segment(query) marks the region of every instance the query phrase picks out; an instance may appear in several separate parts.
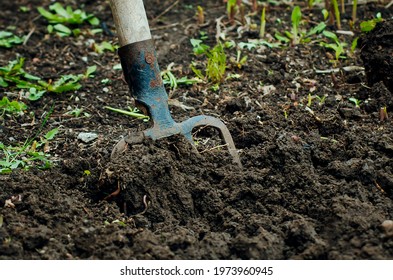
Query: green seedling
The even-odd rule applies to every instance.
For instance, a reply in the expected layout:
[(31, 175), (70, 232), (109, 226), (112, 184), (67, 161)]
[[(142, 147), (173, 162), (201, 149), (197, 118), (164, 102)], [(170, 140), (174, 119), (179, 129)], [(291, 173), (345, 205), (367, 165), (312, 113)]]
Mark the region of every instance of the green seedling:
[(327, 9), (322, 9), (322, 11), (321, 12), (325, 21), (328, 19), (329, 15), (329, 13)]
[[(196, 64), (192, 62), (191, 68), (198, 78), (203, 79), (207, 79), (212, 82), (218, 84), (224, 80), (225, 76), (227, 58), (225, 53), (223, 44), (219, 43), (212, 49), (208, 46), (202, 43), (202, 40), (194, 39), (189, 40), (193, 46), (193, 50), (195, 55), (205, 55), (207, 58), (207, 62), (205, 70), (205, 74), (203, 74), (201, 70), (197, 69)], [(233, 47), (233, 44), (229, 43), (226, 47)]]
[(316, 95), (315, 97), (318, 101), (320, 106), (324, 104), (326, 99), (327, 95), (320, 96)]
[[(39, 137), (43, 129), (53, 110), (53, 106), (51, 110), (47, 115), (38, 131), (34, 136), (28, 139), (20, 146), (11, 145), (7, 146), (4, 143), (0, 142), (0, 174), (7, 174), (12, 172), (12, 170), (19, 168), (28, 169), (34, 166), (40, 169), (49, 169), (52, 165), (51, 156), (46, 152), (49, 150), (48, 145), (50, 141), (54, 139), (55, 136), (58, 132), (58, 128), (52, 129), (43, 136)], [(39, 140), (35, 139), (39, 138)]]
[(280, 41), (286, 43), (292, 43), (292, 45), (296, 45), (300, 43), (306, 43), (310, 42), (313, 35), (321, 33), (326, 27), (326, 23), (322, 22), (312, 28), (308, 32), (300, 29), (300, 24), (302, 17), (301, 10), (299, 6), (295, 6), (292, 12), (291, 18), (292, 22), (292, 27), (291, 31), (285, 31), (285, 37), (278, 32), (275, 33), (275, 38)]
[(85, 113), (83, 108), (79, 108), (77, 107), (65, 113), (65, 115), (72, 116), (76, 118), (77, 118), (81, 117), (82, 112), (83, 113), (83, 117), (90, 117), (90, 114), (86, 112)]
[(280, 42), (274, 43), (269, 42), (265, 40), (263, 40), (249, 39), (248, 42), (240, 42), (237, 46), (241, 49), (248, 49), (249, 51), (260, 46), (266, 46), (270, 48), (278, 48), (282, 45), (281, 44)]
[(338, 29), (341, 29), (341, 17), (339, 9), (337, 0), (331, 0), (332, 2), (334, 13), (336, 20), (336, 24)]
[(348, 44), (340, 42), (336, 34), (332, 32), (325, 30), (322, 34), (327, 38), (328, 38), (334, 42), (332, 43), (321, 42), (320, 45), (326, 48), (331, 49), (335, 51), (335, 56), (336, 60), (334, 61), (337, 62), (340, 58), (344, 58), (346, 57), (341, 55), (344, 53), (345, 53), (344, 47)]
[(357, 10), (358, 0), (353, 0), (352, 13), (352, 24), (356, 24), (355, 23), (357, 19)]
[(362, 32), (368, 32), (372, 31), (375, 27), (377, 23), (383, 21), (383, 19), (381, 13), (377, 13), (376, 17), (374, 19), (362, 22), (361, 21), (360, 27)]
[(203, 40), (199, 39), (190, 39), (190, 41), (193, 47), (193, 52), (196, 56), (197, 55), (205, 54), (210, 48), (208, 45), (204, 44), (203, 45)]
[(206, 72), (206, 77), (213, 82), (218, 84), (222, 82), (224, 78), (226, 70), (226, 63), (227, 59), (226, 54), (225, 55), (223, 44), (219, 43), (212, 49), (206, 53), (208, 59), (207, 63)]
[(355, 108), (360, 108), (361, 101), (358, 99), (352, 97), (352, 98), (347, 99), (355, 104)]
[(354, 38), (354, 39), (351, 44), (351, 53), (354, 53), (356, 48), (357, 48), (359, 37), (358, 37)]
[(4, 115), (5, 114), (9, 114), (13, 115), (14, 114), (18, 115), (19, 114), (23, 114), (23, 111), (27, 109), (27, 105), (25, 103), (14, 100), (15, 101), (11, 101), (6, 97), (4, 96), (0, 101), (0, 117)]
[(173, 63), (172, 63), (168, 65), (167, 69), (161, 72), (161, 76), (163, 80), (164, 85), (170, 86), (169, 87), (171, 91), (173, 91), (177, 89), (179, 85), (191, 85), (200, 82), (200, 80), (195, 78), (191, 79), (185, 76), (181, 78), (178, 78), (173, 74), (172, 69)]
[(0, 87), (7, 87), (11, 84), (16, 86), (18, 88), (27, 89), (28, 91), (27, 98), (32, 101), (38, 100), (47, 92), (61, 93), (81, 89), (81, 84), (79, 83), (82, 79), (86, 79), (92, 76), (92, 75), (96, 70), (96, 66), (92, 66), (87, 69), (86, 73), (77, 75), (71, 74), (62, 76), (57, 80), (47, 82), (36, 76), (34, 76), (24, 71), (23, 67), (25, 59), (20, 57), (19, 59), (12, 61), (6, 67), (0, 67)]
[(31, 9), (29, 7), (25, 6), (20, 6), (19, 8), (19, 12), (20, 11), (24, 13), (26, 13), (29, 12)]
[(37, 8), (40, 14), (48, 20), (51, 24), (47, 26), (48, 33), (55, 33), (61, 37), (71, 36), (72, 35), (77, 36), (81, 34), (81, 30), (78, 28), (74, 28), (72, 29), (66, 26), (67, 24), (75, 26), (81, 24), (85, 22), (89, 22), (93, 26), (98, 26), (99, 22), (98, 18), (91, 14), (88, 14), (80, 9), (74, 10), (69, 6), (65, 8), (59, 3), (55, 3), (49, 6), (49, 11), (41, 7)]
[(96, 26), (99, 24), (99, 20), (93, 14), (89, 14), (79, 9), (73, 10), (69, 5), (65, 8), (59, 3), (55, 3), (49, 6), (49, 11), (42, 7), (38, 7), (37, 9), (41, 15), (47, 19), (51, 23), (56, 23), (78, 25), (88, 21), (91, 25)]
[(95, 65), (91, 66), (89, 66), (86, 71), (83, 75), (83, 79), (86, 79), (94, 77), (94, 73), (96, 72), (97, 68), (97, 66)]
[(295, 45), (299, 43), (300, 42), (299, 35), (299, 27), (302, 16), (301, 10), (299, 6), (295, 6), (293, 10), (291, 15), (292, 27), (291, 33), (292, 37), (292, 43)]
[(263, 38), (265, 36), (266, 20), (266, 7), (263, 7), (261, 15), (261, 23), (259, 35), (259, 38)]
[(239, 1), (237, 0), (228, 0), (227, 3), (227, 13), (230, 23), (233, 24), (234, 22), (235, 17), (237, 10), (237, 5)]
[(25, 36), (21, 37), (19, 37), (15, 35), (11, 32), (5, 31), (0, 31), (0, 47), (10, 48), (14, 45), (22, 44), (24, 41), (26, 37)]
[(150, 117), (141, 113), (140, 113), (139, 109), (135, 108), (133, 109), (130, 107), (127, 108), (130, 110), (127, 110), (119, 109), (108, 106), (104, 106), (104, 108), (114, 112), (122, 114), (133, 117), (134, 118), (141, 119), (144, 121), (149, 121)]
[(233, 64), (240, 70), (247, 61), (248, 57), (247, 55), (243, 56), (241, 50), (237, 50), (236, 60), (231, 57), (230, 61), (231, 61), (232, 65)]
[(203, 7), (202, 7), (198, 5), (197, 8), (197, 21), (199, 25), (203, 25), (205, 21), (205, 18), (204, 11)]
[(93, 48), (96, 53), (101, 54), (105, 52), (105, 51), (114, 52), (118, 49), (118, 46), (106, 41), (101, 42), (103, 43), (95, 43), (93, 44)]

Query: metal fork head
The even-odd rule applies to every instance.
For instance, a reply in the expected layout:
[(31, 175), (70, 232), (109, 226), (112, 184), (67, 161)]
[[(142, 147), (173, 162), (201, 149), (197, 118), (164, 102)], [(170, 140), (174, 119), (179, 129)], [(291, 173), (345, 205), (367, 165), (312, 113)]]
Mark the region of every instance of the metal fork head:
[(161, 76), (157, 60), (153, 40), (147, 40), (131, 44), (119, 48), (119, 54), (125, 78), (129, 86), (131, 93), (137, 102), (144, 107), (150, 116), (153, 123), (152, 127), (136, 135), (127, 137), (121, 140), (114, 148), (112, 154), (113, 159), (119, 152), (123, 151), (128, 144), (138, 143), (146, 137), (155, 140), (177, 134), (182, 134), (194, 145), (192, 134), (194, 128), (202, 126), (210, 126), (214, 127), (220, 132), (220, 136), (227, 146), (234, 162), (241, 166), (240, 159), (231, 135), (225, 124), (217, 118), (203, 115), (193, 117), (180, 123), (175, 122), (172, 117), (168, 105), (168, 97)]

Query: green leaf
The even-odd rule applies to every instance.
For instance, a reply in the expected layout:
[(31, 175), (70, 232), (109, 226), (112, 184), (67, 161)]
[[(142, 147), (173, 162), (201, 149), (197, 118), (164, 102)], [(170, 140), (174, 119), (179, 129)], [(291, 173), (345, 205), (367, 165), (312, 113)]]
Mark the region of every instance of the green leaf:
[(204, 41), (197, 39), (190, 39), (190, 41), (193, 47), (193, 50), (194, 54), (198, 55), (206, 53), (210, 47), (204, 44), (201, 43)]
[(35, 88), (30, 88), (28, 98), (31, 101), (35, 101), (39, 99), (44, 95), (46, 91), (44, 90), (39, 91)]
[(23, 73), (23, 77), (30, 80), (34, 80), (36, 81), (41, 80), (41, 78), (27, 73)]
[(95, 65), (88, 67), (85, 74), (84, 73), (84, 78), (88, 78), (93, 76), (92, 74), (96, 72), (97, 66)]
[(55, 128), (51, 130), (44, 136), (46, 140), (52, 140), (58, 132), (59, 130), (59, 128)]
[(94, 26), (100, 25), (99, 24), (100, 22), (98, 18), (94, 17), (93, 17), (89, 19), (88, 18), (89, 23)]
[(61, 4), (56, 2), (56, 3), (53, 4), (49, 6), (49, 9), (56, 12), (56, 14), (57, 14), (64, 18), (68, 18), (70, 17), (70, 13), (65, 10)]
[(8, 83), (1, 77), (0, 78), (0, 86), (3, 87), (8, 87)]
[(56, 16), (45, 9), (41, 7), (38, 7), (37, 9), (40, 14), (51, 22), (52, 21), (56, 20)]
[(325, 9), (321, 9), (323, 10), (321, 11), (323, 15), (325, 21), (326, 20), (327, 20), (329, 16), (329, 12)]
[(301, 9), (299, 6), (295, 6), (293, 10), (291, 15), (292, 25), (297, 28), (299, 27), (299, 24), (302, 16)]
[(358, 44), (358, 41), (359, 37), (357, 37), (352, 41), (351, 48), (351, 49), (352, 54), (355, 50)]
[(334, 42), (339, 43), (339, 40), (336, 34), (332, 32), (325, 30), (324, 29), (323, 34), (324, 36), (328, 38), (333, 40)]
[(312, 36), (312, 35), (321, 33), (326, 28), (326, 24), (323, 22), (320, 23), (309, 31), (306, 36), (309, 37), (307, 36)]
[(250, 51), (254, 48), (258, 47), (257, 46), (257, 44), (255, 43), (249, 43), (241, 42), (237, 45), (242, 49), (246, 48)]
[(286, 37), (277, 32), (278, 33), (275, 33), (274, 37), (278, 40), (283, 42), (285, 43), (289, 43), (290, 41), (291, 40)]
[[(57, 24), (53, 26), (54, 30), (58, 31), (59, 32), (61, 33), (57, 33), (61, 36), (64, 35), (68, 36), (72, 34), (72, 33), (71, 29), (62, 24)], [(62, 33), (64, 34), (61, 34)]]

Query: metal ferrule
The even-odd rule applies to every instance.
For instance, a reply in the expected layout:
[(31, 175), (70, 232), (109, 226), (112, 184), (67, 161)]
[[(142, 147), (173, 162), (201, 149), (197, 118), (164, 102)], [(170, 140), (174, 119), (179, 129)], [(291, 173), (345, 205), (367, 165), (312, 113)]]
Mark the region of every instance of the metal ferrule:
[(136, 101), (144, 105), (148, 111), (155, 125), (159, 121), (159, 126), (163, 128), (167, 126), (172, 126), (174, 122), (170, 114), (168, 106), (168, 96), (164, 87), (156, 57), (156, 54), (153, 41), (151, 39), (134, 43), (121, 47), (118, 51), (125, 78), (129, 86), (131, 92)]

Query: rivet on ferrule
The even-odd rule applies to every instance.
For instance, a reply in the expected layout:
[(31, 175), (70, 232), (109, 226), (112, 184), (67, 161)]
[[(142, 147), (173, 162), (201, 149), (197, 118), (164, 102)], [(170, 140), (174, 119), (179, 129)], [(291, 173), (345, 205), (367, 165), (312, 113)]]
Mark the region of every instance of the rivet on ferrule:
[(146, 54), (145, 59), (146, 63), (150, 64), (150, 65), (154, 63), (154, 57), (151, 53), (147, 53), (149, 54)]

